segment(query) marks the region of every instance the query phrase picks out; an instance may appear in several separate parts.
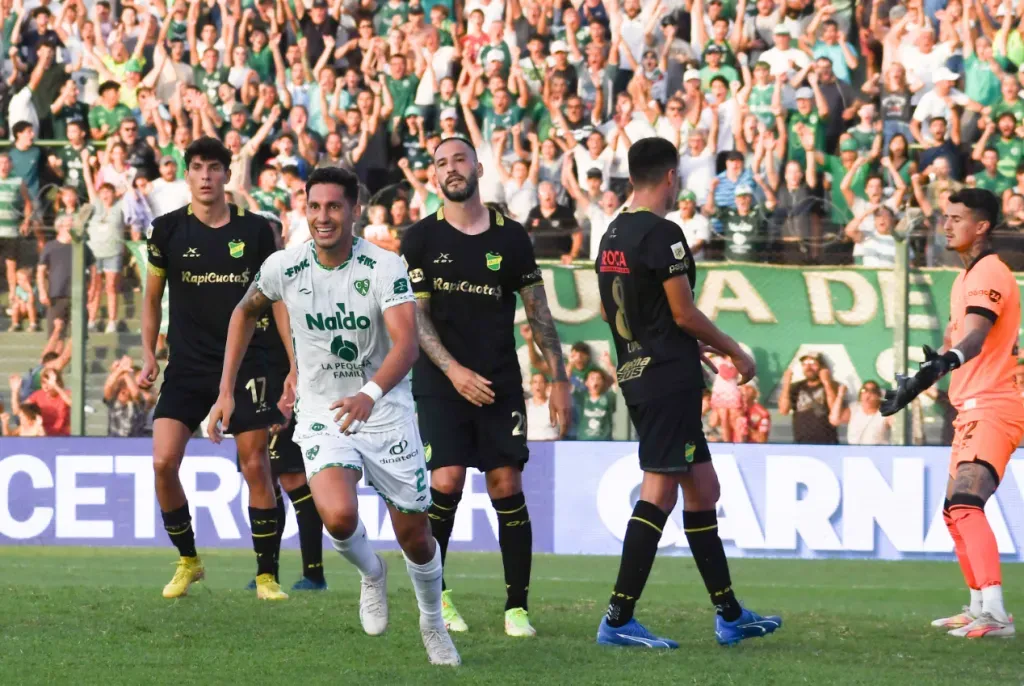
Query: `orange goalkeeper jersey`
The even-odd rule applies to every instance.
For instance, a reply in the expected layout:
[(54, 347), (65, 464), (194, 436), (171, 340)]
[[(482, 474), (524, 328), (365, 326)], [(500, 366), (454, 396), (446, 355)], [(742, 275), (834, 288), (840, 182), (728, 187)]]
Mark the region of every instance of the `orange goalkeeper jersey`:
[(951, 342), (955, 345), (965, 334), (965, 320), (968, 314), (980, 315), (992, 321), (993, 325), (984, 342), (980, 354), (952, 372), (949, 393), (950, 400), (960, 413), (969, 413), (975, 410), (995, 410), (1002, 414), (1009, 412), (1016, 418), (1024, 416), (1024, 407), (1015, 379), (1015, 370), (1017, 362), (1019, 329), (1021, 324), (1020, 293), (1015, 277), (1005, 263), (993, 252), (984, 253), (967, 269), (959, 274), (952, 287), (950, 313), (952, 324)]

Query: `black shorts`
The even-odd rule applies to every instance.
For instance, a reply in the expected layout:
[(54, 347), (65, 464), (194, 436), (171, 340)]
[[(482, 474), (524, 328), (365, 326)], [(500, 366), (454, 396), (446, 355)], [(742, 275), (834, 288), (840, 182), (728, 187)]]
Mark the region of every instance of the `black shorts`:
[(486, 472), (502, 467), (513, 466), (523, 469), (529, 457), (526, 439), (527, 430), (525, 401), (521, 393), (497, 397), (492, 405), (477, 407), (462, 399), (423, 397), (417, 399), (418, 421), (428, 469), (452, 466), (471, 467)]
[(702, 394), (700, 389), (689, 389), (639, 404), (628, 406), (630, 417), (639, 435), (639, 458), (641, 470), (651, 472), (688, 472), (694, 464), (711, 461), (711, 454), (704, 434), (701, 420)]
[(71, 299), (66, 297), (51, 298), (50, 305), (47, 310), (48, 333), (52, 335), (55, 329), (57, 319), (63, 321), (62, 338), (66, 338), (67, 334), (70, 329)]
[(0, 261), (18, 261), (20, 265), (19, 257), (20, 253), (19, 248), (19, 239), (15, 237), (10, 238), (0, 238)]
[[(235, 408), (229, 425), (224, 433), (237, 434), (269, 427), (283, 422), (283, 418), (276, 406), (283, 390), (284, 375), (260, 365), (244, 366), (238, 373), (234, 394)], [(219, 392), (220, 374), (172, 374), (169, 366), (154, 412), (154, 420), (165, 418), (178, 420), (194, 434), (216, 402)]]
[(277, 434), (270, 437), (269, 444), (269, 452), (272, 478), (282, 474), (304, 474), (305, 470), (303, 463), (301, 449), (292, 439), (295, 426), (294, 419), (282, 430)]

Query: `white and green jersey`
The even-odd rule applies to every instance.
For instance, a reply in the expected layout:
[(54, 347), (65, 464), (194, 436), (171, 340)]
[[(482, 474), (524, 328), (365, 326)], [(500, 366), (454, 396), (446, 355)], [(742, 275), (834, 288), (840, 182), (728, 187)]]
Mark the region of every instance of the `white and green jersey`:
[[(298, 441), (327, 432), (337, 432), (331, 404), (354, 394), (377, 372), (392, 346), (382, 315), (390, 307), (415, 301), (401, 257), (355, 237), (350, 259), (336, 269), (320, 266), (313, 241), (271, 254), (255, 277), (255, 286), (269, 299), (284, 302), (288, 311), (298, 374), (294, 440)], [(414, 416), (414, 405), (409, 381), (407, 377), (377, 402), (361, 432), (383, 432), (405, 424)]]

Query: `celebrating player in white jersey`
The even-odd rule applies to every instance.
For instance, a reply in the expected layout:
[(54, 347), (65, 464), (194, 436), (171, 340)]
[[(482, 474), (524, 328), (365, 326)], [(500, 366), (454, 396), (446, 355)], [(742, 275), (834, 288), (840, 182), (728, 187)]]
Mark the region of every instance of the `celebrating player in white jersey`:
[[(297, 383), (294, 405), (296, 420), (294, 439), (301, 447), (313, 499), (336, 550), (359, 569), (362, 579), (360, 619), (367, 634), (380, 635), (387, 627), (386, 565), (372, 550), (358, 516), (357, 485), (363, 473), (387, 504), (398, 541), (404, 552), (420, 610), (421, 633), (431, 664), (460, 665), (460, 658), (441, 618), (442, 560), (426, 514), (431, 502), (427, 483), (424, 448), (418, 432), (408, 375), (418, 355), (414, 299), (402, 259), (352, 235), (352, 223), (360, 213), (357, 177), (337, 167), (315, 170), (307, 182), (307, 216), (314, 241), (273, 254), (264, 264), (230, 321), (221, 387), (230, 389), (259, 315), (274, 302), (283, 300), (288, 312), (297, 371), (285, 394)], [(231, 393), (221, 395), (211, 413), (210, 427), (228, 423), (234, 406)], [(210, 438), (220, 440), (220, 430), (213, 430)]]

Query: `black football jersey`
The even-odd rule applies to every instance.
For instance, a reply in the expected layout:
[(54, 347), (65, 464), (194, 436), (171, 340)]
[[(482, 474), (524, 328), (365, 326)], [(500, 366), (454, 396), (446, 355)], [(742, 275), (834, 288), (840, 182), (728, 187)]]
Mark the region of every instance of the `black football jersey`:
[(666, 280), (682, 276), (694, 287), (696, 274), (692, 255), (679, 226), (643, 209), (636, 211), (624, 211), (613, 220), (602, 239), (596, 263), (601, 300), (616, 345), (618, 379), (625, 401), (630, 405), (649, 400), (680, 390), (704, 387), (698, 341), (676, 325), (663, 286)]
[[(165, 277), (169, 295), (168, 345), (170, 350), (168, 372), (219, 375), (222, 368), (228, 327), (233, 310), (242, 299), (265, 259), (276, 250), (272, 228), (264, 218), (231, 204), (231, 222), (220, 228), (209, 227), (197, 219), (190, 205), (155, 219), (147, 243), (149, 269)], [(272, 338), (280, 340), (271, 318), (269, 326), (256, 330), (244, 361), (258, 360), (265, 365)]]
[[(451, 226), (445, 219), (443, 208), (408, 228), (402, 239), (402, 254), (407, 264), (413, 291), (417, 298), (430, 298), (431, 319), (443, 345), (457, 362), (490, 380), (495, 394), (521, 394), (522, 382), (514, 335), (514, 322), (517, 294), (522, 288), (542, 283), (541, 276), (528, 235), (521, 224), (492, 210), (490, 228), (481, 234), (468, 235)], [(437, 396), (460, 397), (446, 376), (423, 353), (414, 367), (413, 390), (415, 396)]]

